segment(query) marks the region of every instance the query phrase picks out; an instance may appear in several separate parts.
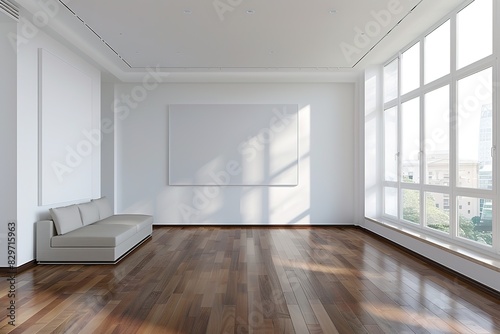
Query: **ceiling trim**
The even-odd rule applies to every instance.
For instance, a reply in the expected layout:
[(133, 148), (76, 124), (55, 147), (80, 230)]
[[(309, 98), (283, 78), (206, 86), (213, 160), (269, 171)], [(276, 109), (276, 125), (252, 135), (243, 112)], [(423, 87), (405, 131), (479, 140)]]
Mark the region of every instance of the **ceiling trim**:
[(409, 15), (413, 13), (413, 11), (418, 8), (417, 7), (421, 5), (424, 0), (420, 0), (407, 14), (403, 17), (381, 38), (357, 61), (352, 67), (353, 68), (357, 66), (360, 62), (362, 62), (365, 57), (382, 42), (385, 38), (389, 36), (393, 30), (399, 26)]
[(93, 28), (89, 25), (62, 0), (58, 0), (63, 6), (67, 10), (74, 16), (88, 29), (108, 48), (123, 62), (130, 68), (132, 68), (132, 67), (127, 60), (122, 57), (118, 52), (99, 35)]

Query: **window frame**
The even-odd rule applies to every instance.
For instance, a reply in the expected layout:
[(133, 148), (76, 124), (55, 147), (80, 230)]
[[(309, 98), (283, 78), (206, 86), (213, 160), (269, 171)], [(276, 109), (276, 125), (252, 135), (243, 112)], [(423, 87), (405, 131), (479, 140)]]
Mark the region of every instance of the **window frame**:
[[(463, 4), (443, 18), (382, 65), (382, 89), (384, 93), (384, 68), (396, 60), (398, 61), (397, 86), (397, 96), (393, 99), (386, 101), (382, 93), (382, 112), (394, 107), (397, 111), (398, 134), (397, 143), (398, 169), (396, 181), (386, 181), (384, 172), (381, 179), (382, 189), (386, 187), (396, 188), (398, 195), (398, 217), (385, 214), (385, 191), (382, 190), (381, 213), (381, 218), (404, 228), (416, 229), (422, 233), (485, 252), (489, 254), (493, 253), (500, 254), (500, 220), (498, 216), (500, 201), (498, 189), (498, 155), (500, 122), (498, 115), (500, 92), (500, 85), (495, 85), (500, 79), (500, 67), (497, 59), (500, 55), (500, 14), (500, 5), (494, 0), (492, 4), (493, 26), (493, 50), (492, 54), (461, 68), (457, 68), (457, 14), (476, 0), (471, 0)], [(492, 189), (478, 189), (462, 187), (458, 187), (457, 176), (458, 170), (457, 126), (449, 124), (449, 182), (447, 186), (427, 184), (427, 175), (425, 144), (425, 95), (447, 85), (449, 86), (449, 98), (450, 120), (456, 117), (458, 101), (458, 81), (488, 68), (492, 68), (493, 81), (492, 106), (493, 111), (492, 130), (493, 169), (492, 176), (493, 180)], [(420, 98), (420, 158), (419, 164), (420, 182), (416, 184), (402, 182), (401, 177), (402, 166), (401, 151), (402, 147), (401, 122), (402, 104), (415, 98)], [(459, 236), (459, 226), (458, 197), (465, 197), (491, 199), (493, 220), (492, 227), (492, 246), (487, 246)], [(450, 25), (450, 73), (425, 84), (425, 38), (448, 21)], [(449, 218), (450, 224), (449, 233), (435, 230), (426, 226), (425, 196), (428, 192), (447, 194), (449, 198)], [(401, 88), (401, 74), (402, 54), (418, 43), (420, 47), (420, 85), (414, 90), (402, 94)], [(418, 190), (420, 195), (420, 224), (413, 224), (403, 219), (403, 189)], [(385, 161), (385, 141), (382, 137), (383, 157), (380, 162), (384, 171)], [(384, 133), (384, 121), (382, 121), (382, 133)]]

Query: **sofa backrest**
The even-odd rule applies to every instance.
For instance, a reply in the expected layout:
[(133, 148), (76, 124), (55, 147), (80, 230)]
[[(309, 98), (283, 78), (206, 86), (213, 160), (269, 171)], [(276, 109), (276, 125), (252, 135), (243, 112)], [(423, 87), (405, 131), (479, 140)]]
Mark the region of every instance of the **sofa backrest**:
[(113, 209), (109, 201), (106, 197), (102, 197), (98, 199), (94, 199), (90, 202), (96, 203), (99, 213), (99, 219), (101, 220), (113, 215), (114, 213)]
[(58, 235), (64, 234), (106, 218), (111, 217), (114, 213), (112, 207), (109, 201), (106, 197), (100, 197), (102, 198), (92, 200), (88, 202), (61, 207), (56, 208), (52, 208), (49, 210)]
[(79, 209), (77, 205), (71, 205), (69, 206), (56, 208), (52, 208), (49, 210), (55, 225), (58, 234), (64, 234), (70, 232), (79, 228), (83, 226), (83, 225)]

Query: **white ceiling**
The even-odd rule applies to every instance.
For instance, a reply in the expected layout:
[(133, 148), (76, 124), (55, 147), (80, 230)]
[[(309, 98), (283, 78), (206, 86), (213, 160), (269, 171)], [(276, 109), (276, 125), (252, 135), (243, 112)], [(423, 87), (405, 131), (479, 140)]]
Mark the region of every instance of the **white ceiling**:
[[(49, 26), (116, 76), (123, 79), (129, 74), (143, 73), (147, 67), (160, 68), (165, 73), (182, 73), (186, 75), (245, 73), (249, 75), (276, 73), (315, 73), (320, 75), (343, 72), (353, 72), (370, 64), (386, 60), (414, 38), (426, 30), (464, 0), (437, 1), (433, 0), (162, 0), (59, 0), (64, 5), (51, 20)], [(40, 9), (34, 0), (16, 0), (33, 13)]]

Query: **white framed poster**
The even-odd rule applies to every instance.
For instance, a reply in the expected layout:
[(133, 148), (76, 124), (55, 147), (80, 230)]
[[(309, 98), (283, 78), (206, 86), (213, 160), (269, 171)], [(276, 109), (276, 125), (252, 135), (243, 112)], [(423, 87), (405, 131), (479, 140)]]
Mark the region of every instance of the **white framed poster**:
[(294, 104), (179, 104), (169, 106), (168, 114), (169, 181), (169, 185), (224, 186), (296, 186), (298, 182), (298, 105)]

